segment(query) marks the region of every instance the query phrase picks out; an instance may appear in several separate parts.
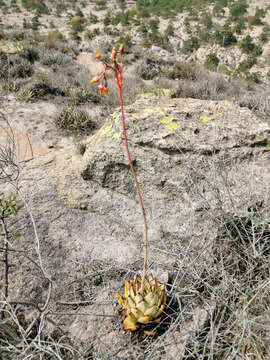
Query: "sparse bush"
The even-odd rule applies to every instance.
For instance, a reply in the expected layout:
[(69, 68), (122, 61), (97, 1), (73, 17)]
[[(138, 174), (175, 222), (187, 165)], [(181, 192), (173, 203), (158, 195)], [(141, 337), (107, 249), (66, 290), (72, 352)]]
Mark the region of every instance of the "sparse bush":
[(208, 31), (209, 30), (213, 27), (213, 23), (211, 15), (209, 13), (205, 13), (201, 15), (201, 22), (205, 27)]
[(50, 31), (49, 31), (46, 37), (47, 44), (49, 44), (53, 45), (53, 43), (59, 43), (60, 41), (64, 41), (65, 39), (63, 35), (64, 34), (62, 34), (57, 30), (52, 30)]
[(76, 7), (75, 16), (78, 17), (84, 17), (84, 15), (80, 8), (78, 7)]
[(111, 15), (108, 11), (107, 14), (104, 16), (103, 21), (104, 26), (107, 26), (111, 24)]
[(98, 10), (102, 10), (106, 9), (106, 1), (104, 0), (96, 0), (96, 7)]
[(118, 39), (118, 43), (119, 43), (123, 44), (125, 48), (125, 52), (128, 53), (130, 50), (132, 45), (131, 36), (128, 34), (124, 36), (122, 36)]
[(217, 16), (224, 15), (225, 12), (224, 7), (226, 7), (228, 5), (228, 1), (226, 0), (218, 0), (215, 4), (213, 8), (213, 15)]
[(85, 39), (91, 40), (96, 37), (96, 36), (100, 34), (100, 32), (99, 28), (94, 28), (93, 30), (89, 30), (89, 29), (85, 31), (84, 35)]
[(237, 19), (243, 16), (247, 11), (248, 6), (246, 0), (237, 0), (231, 5), (230, 10), (230, 14), (233, 19)]
[(78, 132), (85, 131), (91, 131), (95, 129), (96, 125), (85, 110), (83, 110), (77, 107), (66, 107), (58, 114), (57, 115), (54, 120), (56, 125), (60, 128), (66, 130)]
[(157, 19), (151, 19), (149, 22), (149, 26), (152, 33), (156, 33), (158, 31), (159, 27), (159, 20)]
[(263, 43), (265, 43), (269, 41), (269, 35), (267, 33), (263, 32), (262, 32), (259, 37), (260, 41)]
[(259, 56), (262, 54), (262, 50), (261, 46), (255, 44), (252, 39), (250, 35), (247, 35), (240, 43), (240, 47), (243, 51), (244, 52), (248, 54), (252, 53), (254, 57), (255, 56)]
[(219, 64), (219, 60), (216, 54), (217, 53), (211, 53), (207, 55), (206, 59), (204, 64), (207, 69), (213, 71), (217, 70), (217, 68)]
[(30, 77), (33, 75), (34, 71), (33, 67), (28, 62), (24, 61), (23, 61), (18, 64), (17, 64), (10, 69), (10, 75), (14, 78), (25, 78)]
[(92, 24), (96, 24), (98, 21), (98, 17), (94, 14), (90, 12), (89, 19), (90, 23)]
[(243, 18), (239, 18), (236, 23), (233, 29), (234, 29), (234, 30), (237, 34), (241, 34), (242, 32), (246, 27), (245, 23), (245, 19)]
[(1, 51), (0, 52), (0, 65), (1, 63), (0, 70), (0, 80), (3, 80), (8, 78), (9, 72), (9, 60), (7, 54)]
[(161, 69), (160, 64), (156, 60), (148, 58), (146, 58), (143, 63), (139, 66), (137, 67), (136, 71), (137, 73), (142, 79), (147, 80), (151, 80), (153, 79), (161, 73)]
[(197, 50), (200, 46), (200, 43), (198, 38), (194, 36), (193, 36), (187, 40), (185, 40), (183, 45), (182, 50), (184, 54), (188, 54), (193, 52)]
[(91, 93), (90, 94), (89, 90), (83, 89), (79, 87), (70, 87), (67, 92), (67, 96), (69, 97), (73, 105), (77, 105), (86, 103), (92, 101), (92, 100), (96, 102), (97, 101), (97, 97)]
[(169, 36), (173, 36), (174, 34), (174, 28), (172, 24), (173, 23), (169, 23), (166, 29), (165, 30), (164, 35), (168, 37)]
[(39, 53), (37, 49), (36, 49), (32, 46), (25, 46), (27, 47), (23, 47), (23, 49), (20, 53), (21, 58), (22, 57), (31, 63), (33, 63), (38, 60), (39, 60)]
[(87, 20), (83, 17), (75, 17), (71, 19), (69, 23), (71, 25), (72, 31), (77, 33), (78, 32), (82, 32), (84, 29), (87, 23)]
[(39, 18), (37, 14), (36, 16), (35, 16), (31, 19), (30, 28), (33, 30), (38, 30), (38, 29), (40, 25)]
[(25, 32), (23, 31), (14, 31), (10, 33), (8, 33), (8, 37), (10, 40), (21, 41), (25, 39)]
[(249, 19), (249, 24), (250, 26), (254, 26), (263, 25), (262, 17), (263, 18), (264, 18), (266, 14), (266, 11), (262, 9), (257, 8), (254, 16), (250, 18)]
[(217, 30), (215, 33), (215, 42), (221, 46), (226, 47), (234, 44), (237, 43), (237, 40), (233, 33), (230, 29), (225, 29), (221, 30)]
[(181, 79), (196, 80), (196, 79), (198, 75), (198, 69), (196, 65), (192, 62), (176, 62), (173, 67), (173, 69), (168, 71), (167, 74), (167, 76), (171, 79)]

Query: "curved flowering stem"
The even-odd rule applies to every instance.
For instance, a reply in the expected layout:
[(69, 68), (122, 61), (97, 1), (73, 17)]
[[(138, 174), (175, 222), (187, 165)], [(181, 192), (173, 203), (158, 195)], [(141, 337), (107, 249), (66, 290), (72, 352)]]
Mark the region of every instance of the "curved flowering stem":
[[(144, 232), (145, 236), (144, 251), (144, 261), (142, 278), (140, 291), (143, 293), (144, 286), (147, 268), (148, 250), (148, 228), (145, 210), (140, 187), (133, 164), (131, 158), (129, 150), (128, 141), (125, 122), (124, 109), (122, 90), (123, 88), (123, 76), (122, 78), (123, 70), (123, 45), (120, 45), (119, 50), (114, 47), (112, 50), (111, 57), (113, 64), (111, 65), (106, 62), (98, 51), (94, 51), (96, 58), (103, 63), (104, 67), (102, 73), (98, 76), (94, 77), (91, 81), (93, 83), (99, 83), (98, 89), (100, 94), (104, 93), (105, 96), (107, 96), (109, 91), (107, 82), (106, 73), (109, 70), (113, 70), (115, 77), (117, 87), (118, 85), (120, 104), (121, 108), (122, 122), (122, 127), (125, 143), (125, 148), (128, 159), (129, 164), (135, 183), (142, 213), (144, 222)], [(120, 55), (120, 63), (118, 63), (117, 56), (118, 52)]]

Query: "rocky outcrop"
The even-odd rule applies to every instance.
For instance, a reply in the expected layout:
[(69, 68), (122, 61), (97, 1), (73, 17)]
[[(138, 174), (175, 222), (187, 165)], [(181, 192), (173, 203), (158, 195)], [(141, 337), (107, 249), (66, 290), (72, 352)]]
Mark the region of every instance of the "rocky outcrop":
[[(223, 213), (246, 216), (248, 207), (258, 200), (268, 201), (270, 179), (270, 154), (269, 150), (270, 126), (259, 119), (249, 110), (238, 106), (228, 101), (219, 102), (190, 99), (172, 99), (165, 93), (145, 94), (132, 105), (126, 108), (126, 122), (131, 155), (143, 193), (149, 225), (150, 251), (150, 263), (153, 269), (170, 269), (177, 261), (178, 254), (188, 248), (187, 258), (190, 263), (194, 262), (198, 254), (207, 248), (206, 258), (211, 262), (211, 247), (218, 230), (217, 219)], [(21, 174), (21, 187), (32, 208), (41, 240), (41, 251), (47, 271), (53, 277), (55, 284), (54, 301), (65, 297), (66, 290), (72, 280), (82, 278), (82, 272), (90, 269), (94, 263), (103, 275), (107, 268), (112, 275), (114, 266), (132, 272), (140, 267), (142, 259), (143, 224), (135, 188), (126, 157), (121, 127), (121, 114), (118, 110), (107, 118), (102, 128), (84, 141), (83, 154), (74, 146), (70, 146), (35, 159), (26, 164)], [(97, 322), (79, 317), (72, 322), (72, 336), (81, 337), (82, 328), (87, 339), (96, 335)], [(98, 292), (98, 297), (111, 303), (113, 294), (121, 284), (121, 277), (111, 275), (110, 285)], [(26, 213), (20, 221), (25, 247), (31, 252), (33, 231)], [(42, 291), (38, 294), (34, 285), (24, 290), (25, 295), (34, 294), (42, 297)], [(106, 319), (100, 326), (110, 328)], [(87, 311), (96, 311), (91, 305)], [(24, 281), (28, 279), (29, 275), (25, 272)], [(112, 339), (117, 339), (112, 329)], [(22, 226), (28, 222), (29, 226)]]

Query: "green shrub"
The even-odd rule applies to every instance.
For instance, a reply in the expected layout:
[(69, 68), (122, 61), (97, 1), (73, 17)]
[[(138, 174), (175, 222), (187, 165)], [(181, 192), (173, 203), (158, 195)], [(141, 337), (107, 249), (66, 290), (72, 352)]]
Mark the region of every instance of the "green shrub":
[(211, 53), (207, 55), (204, 65), (207, 69), (212, 71), (217, 70), (217, 68), (219, 64), (219, 60), (216, 54), (217, 53)]
[(257, 8), (254, 16), (249, 19), (249, 22), (250, 26), (259, 25), (263, 25), (262, 17), (263, 18), (264, 18), (266, 14), (266, 11), (262, 9)]
[(36, 13), (39, 14), (49, 14), (50, 12), (47, 6), (43, 0), (21, 0), (22, 6), (27, 9), (36, 10)]
[(228, 5), (228, 1), (226, 0), (218, 0), (215, 4), (213, 8), (213, 15), (217, 16), (224, 15), (225, 12), (224, 7), (226, 7)]
[(234, 27), (234, 31), (238, 34), (241, 34), (242, 32), (246, 27), (245, 22), (245, 18), (239, 18), (236, 23)]
[(94, 14), (90, 12), (89, 19), (90, 23), (92, 24), (96, 24), (98, 21), (98, 17)]
[(96, 7), (98, 10), (102, 10), (106, 9), (106, 1), (104, 0), (96, 0)]
[(149, 26), (152, 33), (156, 33), (158, 31), (159, 27), (159, 20), (157, 19), (151, 19), (149, 22)]
[(233, 19), (237, 19), (243, 16), (247, 11), (248, 5), (246, 0), (237, 0), (231, 5), (230, 10), (230, 14)]
[(217, 30), (215, 33), (215, 42), (224, 47), (232, 45), (238, 42), (237, 41), (237, 40), (233, 33), (230, 29), (225, 29), (221, 30)]
[(111, 17), (110, 13), (107, 12), (107, 13), (103, 19), (103, 22), (104, 26), (107, 26), (111, 24)]
[(9, 60), (7, 54), (3, 52), (0, 49), (0, 65), (1, 63), (0, 70), (0, 80), (3, 80), (8, 79), (9, 73)]
[(241, 62), (238, 66), (237, 71), (245, 73), (246, 72), (250, 69), (251, 69), (253, 65), (255, 65), (257, 61), (255, 57), (251, 56), (249, 56), (245, 61)]
[(126, 0), (117, 0), (117, 2), (119, 5), (119, 6), (122, 10), (125, 9), (126, 5)]
[(129, 53), (128, 52), (130, 51), (132, 44), (131, 37), (128, 33), (127, 35), (123, 35), (118, 39), (118, 43), (125, 45), (124, 46), (125, 52)]
[(262, 54), (262, 50), (261, 46), (255, 44), (252, 39), (250, 35), (248, 35), (241, 41), (240, 46), (240, 47), (243, 51), (244, 52), (248, 54), (252, 53), (254, 57), (255, 56), (259, 56)]
[(184, 42), (182, 49), (183, 53), (186, 54), (193, 53), (191, 52), (195, 51), (200, 47), (200, 43), (198, 38), (194, 36), (191, 37), (191, 38), (185, 41)]
[(40, 25), (39, 18), (37, 14), (36, 16), (34, 16), (31, 20), (31, 29), (34, 30), (38, 30), (38, 29)]
[(211, 15), (209, 13), (205, 13), (203, 14), (202, 14), (201, 18), (201, 22), (205, 27), (205, 28), (209, 30), (213, 27), (213, 23)]
[(94, 28), (93, 30), (89, 30), (89, 29), (85, 31), (84, 35), (85, 39), (91, 40), (96, 37), (96, 36), (100, 34), (100, 29), (98, 28)]
[(263, 32), (262, 32), (259, 37), (260, 41), (264, 43), (268, 42), (269, 38), (269, 35), (267, 33)]
[(84, 17), (84, 15), (80, 8), (78, 7), (76, 7), (75, 14), (76, 17)]
[(173, 36), (174, 34), (174, 28), (172, 24), (170, 22), (165, 30), (164, 34), (167, 36)]
[(62, 13), (66, 10), (66, 4), (63, 2), (57, 2), (56, 7), (56, 16), (60, 17)]

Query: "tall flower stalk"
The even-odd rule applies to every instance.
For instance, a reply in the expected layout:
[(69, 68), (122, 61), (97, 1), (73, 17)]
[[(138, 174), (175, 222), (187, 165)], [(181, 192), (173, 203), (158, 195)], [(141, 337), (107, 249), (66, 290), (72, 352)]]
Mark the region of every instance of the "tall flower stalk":
[[(94, 77), (90, 82), (99, 84), (98, 87), (99, 93), (107, 96), (109, 92), (106, 74), (111, 69), (114, 73), (116, 84), (118, 88), (122, 119), (122, 127), (125, 143), (125, 148), (130, 168), (135, 182), (136, 188), (144, 223), (144, 261), (142, 277), (138, 276), (135, 279), (125, 283), (125, 298), (118, 294), (116, 294), (119, 303), (123, 309), (123, 314), (125, 318), (124, 325), (125, 330), (135, 331), (138, 327), (137, 323), (148, 323), (149, 321), (157, 319), (164, 309), (166, 300), (165, 289), (165, 285), (159, 285), (152, 275), (146, 276), (148, 255), (148, 228), (144, 204), (139, 183), (136, 174), (130, 154), (126, 129), (123, 99), (123, 55), (124, 49), (122, 44), (118, 50), (113, 46), (111, 56), (112, 64), (107, 63), (98, 51), (93, 51), (96, 57), (104, 66), (102, 73), (98, 76)], [(120, 62), (118, 62), (117, 55), (120, 55)]]

